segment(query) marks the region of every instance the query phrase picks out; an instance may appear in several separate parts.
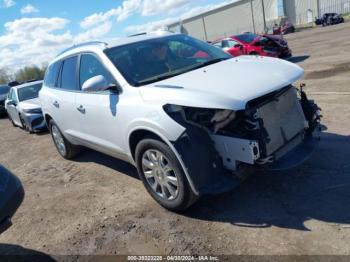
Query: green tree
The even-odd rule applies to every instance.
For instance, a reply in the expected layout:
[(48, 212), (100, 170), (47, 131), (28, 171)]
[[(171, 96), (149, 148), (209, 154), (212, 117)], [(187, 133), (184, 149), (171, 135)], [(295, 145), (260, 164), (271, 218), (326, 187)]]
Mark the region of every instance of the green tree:
[(40, 67), (33, 65), (35, 66), (27, 66), (23, 68), (18, 70), (15, 74), (15, 77), (16, 81), (20, 82), (24, 82), (35, 79), (43, 79), (47, 66), (45, 65), (43, 65)]
[(12, 81), (12, 77), (9, 72), (6, 68), (0, 68), (0, 84), (6, 84), (11, 81)]

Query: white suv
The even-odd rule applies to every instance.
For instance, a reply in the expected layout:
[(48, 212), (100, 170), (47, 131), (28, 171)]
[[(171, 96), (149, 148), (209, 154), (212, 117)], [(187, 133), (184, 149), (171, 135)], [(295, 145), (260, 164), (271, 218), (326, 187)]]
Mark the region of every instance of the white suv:
[(68, 159), (76, 155), (82, 146), (91, 148), (134, 164), (137, 168), (141, 179), (151, 196), (163, 206), (171, 210), (181, 210), (190, 206), (200, 195), (224, 192), (237, 186), (246, 167), (280, 169), (292, 167), (304, 161), (314, 148), (314, 134), (319, 122), (318, 108), (313, 102), (308, 100), (304, 92), (291, 85), (303, 76), (303, 71), (299, 66), (279, 59), (255, 56), (243, 56), (235, 58), (204, 42), (185, 35), (160, 32), (135, 36), (120, 40), (113, 46), (99, 42), (92, 42), (73, 47), (63, 52), (49, 65), (40, 95), (43, 113), (59, 154)]

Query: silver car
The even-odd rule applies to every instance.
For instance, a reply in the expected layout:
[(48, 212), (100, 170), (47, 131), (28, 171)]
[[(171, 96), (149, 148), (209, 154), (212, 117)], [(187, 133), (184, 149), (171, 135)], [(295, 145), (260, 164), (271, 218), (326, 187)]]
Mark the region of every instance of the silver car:
[(163, 206), (171, 210), (181, 210), (187, 208), (203, 195), (225, 192), (237, 186), (246, 170), (263, 168), (284, 169), (299, 165), (311, 155), (315, 145), (320, 116), (317, 105), (307, 99), (306, 94), (291, 85), (303, 76), (304, 71), (299, 66), (279, 59), (255, 56), (232, 57), (221, 50), (204, 42), (185, 35), (162, 32), (156, 32), (118, 40), (114, 45), (98, 42), (82, 44), (64, 51), (51, 62), (45, 76), (43, 87), (39, 94), (45, 119), (58, 152), (66, 159), (74, 158), (82, 146), (88, 147), (132, 163), (137, 167), (140, 177), (151, 196)]
[(14, 126), (18, 126), (24, 129), (29, 132), (39, 132), (46, 129), (46, 124), (42, 113), (40, 101), (38, 97), (38, 94), (42, 86), (43, 81), (36, 81), (12, 87), (9, 92), (7, 98), (5, 102), (5, 107), (10, 120)]

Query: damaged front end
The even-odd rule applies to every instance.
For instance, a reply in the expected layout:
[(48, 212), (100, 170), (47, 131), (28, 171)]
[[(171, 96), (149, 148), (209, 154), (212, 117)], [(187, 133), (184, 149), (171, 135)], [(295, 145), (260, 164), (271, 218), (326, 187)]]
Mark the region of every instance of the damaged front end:
[[(234, 111), (230, 110), (208, 109), (169, 105), (164, 106), (165, 111), (176, 121), (187, 129), (181, 138), (174, 142), (174, 146), (178, 151), (188, 170), (198, 191), (202, 193), (211, 193), (224, 192), (238, 184), (243, 169), (248, 167), (259, 168), (266, 168), (278, 170), (291, 168), (300, 164), (311, 156), (319, 136), (320, 110), (314, 102), (308, 99), (304, 91), (288, 86), (277, 91), (255, 99), (247, 103), (245, 110)], [(233, 172), (238, 180), (233, 179), (226, 175)]]

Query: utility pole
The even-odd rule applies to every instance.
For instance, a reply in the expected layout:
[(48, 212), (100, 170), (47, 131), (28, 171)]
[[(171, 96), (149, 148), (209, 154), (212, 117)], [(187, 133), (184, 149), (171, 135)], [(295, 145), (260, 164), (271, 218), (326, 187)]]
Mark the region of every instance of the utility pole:
[(265, 12), (264, 0), (261, 0), (262, 6), (263, 17), (264, 27), (264, 33), (267, 33), (266, 19)]
[(256, 33), (255, 22), (254, 14), (253, 5), (253, 0), (250, 0), (251, 12), (252, 20), (253, 28), (253, 32)]
[(321, 16), (320, 6), (320, 2), (321, 1), (317, 0), (317, 17), (320, 18)]

